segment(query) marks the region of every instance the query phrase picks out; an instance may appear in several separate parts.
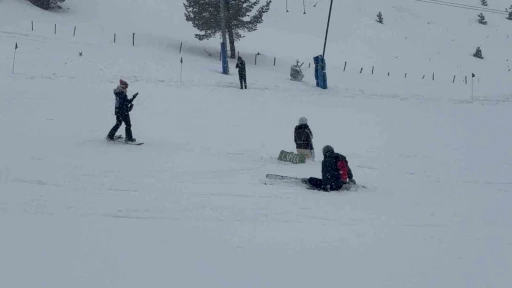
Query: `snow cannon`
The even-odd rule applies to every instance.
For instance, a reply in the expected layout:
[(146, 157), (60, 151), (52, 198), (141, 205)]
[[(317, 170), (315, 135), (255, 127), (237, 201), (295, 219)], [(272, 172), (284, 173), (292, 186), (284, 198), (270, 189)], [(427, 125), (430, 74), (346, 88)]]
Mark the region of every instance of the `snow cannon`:
[(299, 62), (298, 59), (296, 64), (291, 66), (290, 76), (292, 81), (302, 82), (304, 75), (302, 71), (301, 72), (301, 68), (304, 63), (303, 61), (303, 63), (299, 65)]

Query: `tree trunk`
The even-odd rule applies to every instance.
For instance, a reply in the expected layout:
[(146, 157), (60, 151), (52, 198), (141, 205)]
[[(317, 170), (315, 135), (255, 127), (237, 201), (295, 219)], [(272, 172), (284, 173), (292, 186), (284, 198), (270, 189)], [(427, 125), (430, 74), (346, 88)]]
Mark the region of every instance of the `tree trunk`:
[(236, 57), (236, 53), (235, 44), (234, 35), (233, 31), (229, 25), (228, 28), (228, 34), (229, 40), (228, 40), (230, 47), (230, 58), (235, 59)]
[(227, 16), (226, 19), (226, 27), (228, 34), (230, 50), (230, 58), (235, 59), (236, 57), (235, 41), (234, 36), (234, 32), (232, 27), (231, 18), (230, 0), (225, 0)]

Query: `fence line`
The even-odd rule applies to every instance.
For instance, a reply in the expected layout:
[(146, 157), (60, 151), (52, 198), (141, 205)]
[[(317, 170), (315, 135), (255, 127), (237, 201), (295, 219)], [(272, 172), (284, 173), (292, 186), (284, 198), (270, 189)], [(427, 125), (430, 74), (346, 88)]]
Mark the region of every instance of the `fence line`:
[[(254, 54), (254, 65), (261, 65), (258, 60), (258, 56), (262, 56), (259, 52)], [(268, 56), (271, 60), (273, 57), (273, 64), (267, 64), (270, 65), (276, 66), (277, 61), (277, 57), (273, 56)], [(343, 72), (347, 72), (348, 61), (344, 61)], [(371, 70), (371, 75), (376, 75), (375, 71), (376, 69), (375, 65), (372, 65)], [(135, 31), (132, 34), (132, 46), (135, 46)], [(34, 21), (31, 21), (31, 31), (35, 31), (35, 25)], [(179, 48), (179, 53), (181, 54), (183, 50), (183, 42), (181, 42)], [(451, 79), (451, 83), (455, 84), (456, 76), (457, 73), (453, 74), (453, 79)], [(73, 29), (73, 37), (75, 37), (77, 30), (76, 24)], [(368, 74), (363, 72), (365, 67), (361, 67), (358, 74)], [(54, 24), (54, 34), (57, 35), (57, 24)], [(435, 72), (432, 72), (432, 81), (436, 81)], [(466, 85), (468, 85), (467, 75), (462, 82)], [(404, 71), (404, 78), (408, 79), (409, 73)], [(117, 41), (117, 33), (114, 33), (114, 43), (118, 42)], [(421, 79), (424, 80), (426, 75), (423, 73)], [(511, 68), (507, 68), (506, 72), (511, 72)], [(388, 71), (386, 76), (390, 77), (391, 73)], [(212, 54), (205, 50), (210, 57)], [(311, 61), (308, 67), (311, 68)], [(238, 50), (238, 56), (241, 54)], [(507, 35), (507, 39), (510, 37)]]

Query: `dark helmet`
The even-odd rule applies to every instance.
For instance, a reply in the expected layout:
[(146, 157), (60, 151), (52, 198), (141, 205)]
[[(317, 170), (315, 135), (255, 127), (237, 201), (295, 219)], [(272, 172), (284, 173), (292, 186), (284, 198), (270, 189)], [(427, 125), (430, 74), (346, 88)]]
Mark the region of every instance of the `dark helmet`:
[(322, 151), (324, 156), (326, 156), (328, 154), (334, 153), (334, 150), (332, 146), (328, 145), (324, 146), (324, 147)]

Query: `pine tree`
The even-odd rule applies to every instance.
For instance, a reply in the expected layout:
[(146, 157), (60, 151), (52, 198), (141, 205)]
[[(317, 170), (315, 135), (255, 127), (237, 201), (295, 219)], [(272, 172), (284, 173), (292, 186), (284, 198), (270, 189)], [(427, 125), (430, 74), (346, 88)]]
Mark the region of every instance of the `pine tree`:
[(488, 6), (488, 4), (487, 0), (481, 0), (482, 7), (483, 6)]
[[(226, 12), (226, 28), (229, 40), (231, 58), (236, 58), (235, 42), (245, 37), (241, 32), (252, 32), (257, 30), (257, 26), (263, 22), (263, 15), (269, 11), (272, 0), (266, 0), (265, 4), (256, 9), (253, 15), (250, 15), (259, 4), (261, 0), (224, 0)], [(191, 22), (194, 28), (198, 29), (201, 33), (195, 34), (196, 38), (201, 41), (209, 39), (214, 37), (221, 33), (221, 20), (219, 16), (220, 12), (220, 1), (206, 0), (186, 0), (184, 4), (185, 10), (185, 17), (187, 22)]]
[(508, 15), (507, 19), (510, 20), (512, 20), (512, 6), (511, 4), (510, 9), (508, 9)]
[(473, 57), (480, 59), (484, 59), (481, 48), (479, 47), (477, 47), (475, 53), (474, 52)]
[(376, 21), (381, 24), (383, 24), (383, 16), (381, 12), (379, 11), (378, 15), (377, 13), (377, 17), (378, 19)]
[(487, 21), (485, 19), (485, 15), (484, 17), (483, 13), (479, 13), (481, 14), (478, 14), (478, 23), (482, 24), (483, 25), (487, 25)]
[(63, 8), (58, 4), (65, 2), (65, 0), (50, 0), (49, 3), (49, 8), (52, 9), (59, 9)]

